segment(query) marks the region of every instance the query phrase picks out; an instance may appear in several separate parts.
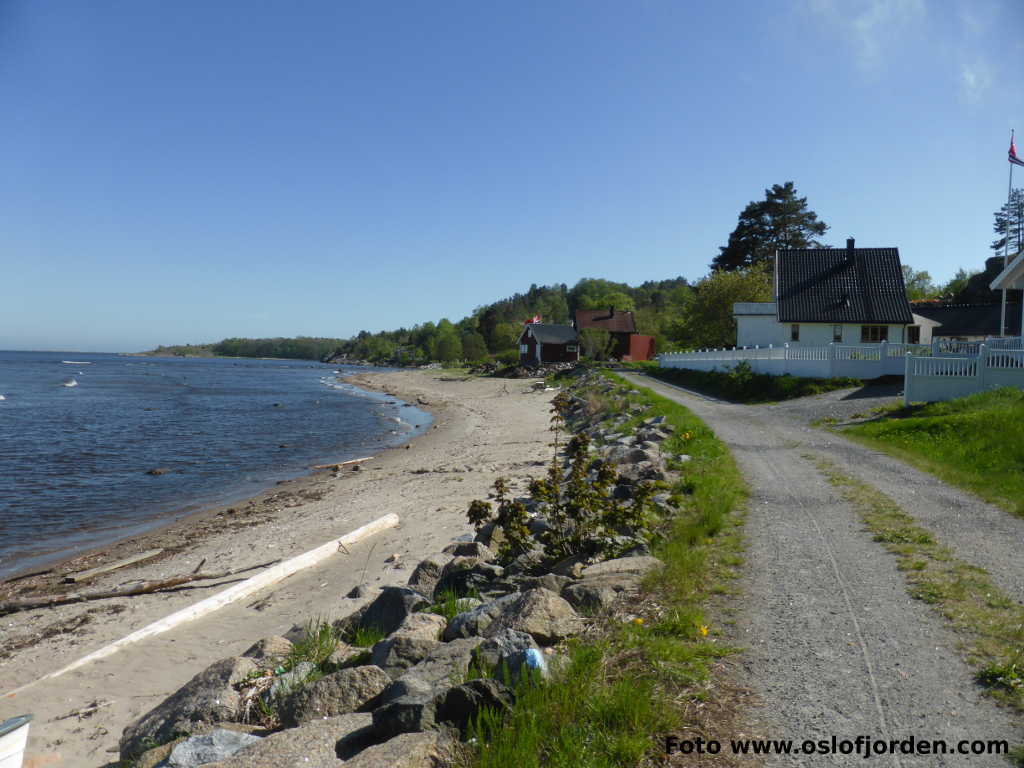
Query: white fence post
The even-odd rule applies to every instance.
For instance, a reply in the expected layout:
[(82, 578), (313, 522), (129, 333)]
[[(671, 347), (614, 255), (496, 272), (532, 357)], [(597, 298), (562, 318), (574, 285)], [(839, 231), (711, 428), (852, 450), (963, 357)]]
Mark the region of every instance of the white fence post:
[(978, 391), (984, 391), (986, 388), (986, 375), (988, 367), (987, 362), (987, 350), (985, 344), (980, 344), (978, 351), (978, 355), (976, 365), (976, 375), (978, 383)]
[(933, 338), (931, 344), (931, 353), (933, 357), (939, 357), (940, 347), (939, 341), (937, 338)]
[(884, 376), (886, 372), (887, 350), (888, 344), (887, 340), (881, 340), (879, 348), (879, 376)]
[(909, 406), (910, 402), (910, 396), (912, 379), (911, 372), (911, 353), (907, 352), (905, 356), (904, 387), (904, 395), (903, 402), (905, 407)]
[(835, 378), (835, 366), (836, 350), (834, 342), (830, 342), (828, 348), (828, 359), (829, 363), (828, 368), (828, 378)]

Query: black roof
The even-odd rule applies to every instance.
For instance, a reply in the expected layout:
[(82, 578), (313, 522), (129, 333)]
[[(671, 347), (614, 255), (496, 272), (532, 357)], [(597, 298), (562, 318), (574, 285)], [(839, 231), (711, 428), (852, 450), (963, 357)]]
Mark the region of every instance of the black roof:
[(912, 324), (911, 312), (906, 296), (900, 261), (897, 248), (848, 248), (830, 248), (779, 250), (776, 254), (776, 288), (778, 321), (783, 322), (866, 323), (877, 324)]
[(569, 325), (545, 324), (530, 324), (528, 328), (539, 343), (546, 344), (561, 344), (574, 343), (578, 340), (578, 335), (575, 329)]
[[(1002, 306), (998, 303), (974, 304), (940, 304), (932, 302), (913, 303), (912, 310), (916, 314), (940, 324), (932, 332), (933, 336), (1000, 336), (999, 327)], [(1021, 319), (1022, 303), (1007, 303), (1006, 312), (1006, 320), (1009, 331), (1013, 334), (1021, 329)]]

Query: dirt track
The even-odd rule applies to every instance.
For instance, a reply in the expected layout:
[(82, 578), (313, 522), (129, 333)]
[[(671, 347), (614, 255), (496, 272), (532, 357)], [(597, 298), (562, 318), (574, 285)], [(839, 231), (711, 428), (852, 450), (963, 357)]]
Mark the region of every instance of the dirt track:
[[(885, 493), (964, 560), (989, 570), (992, 580), (1020, 602), (1024, 597), (1024, 560), (1017, 554), (1024, 535), (1024, 521), (886, 456), (809, 425), (812, 420), (831, 415), (847, 417), (878, 403), (847, 390), (779, 405), (744, 406), (711, 400), (646, 377), (628, 373), (625, 377), (687, 406), (708, 424), (731, 449), (752, 490), (747, 529), (748, 551), (740, 605), (736, 609), (735, 641), (745, 648), (737, 674), (760, 702), (752, 714), (757, 735), (777, 739), (852, 739), (861, 734), (876, 739), (1007, 739), (1012, 747), (1022, 741), (1021, 719), (981, 694), (957, 648), (957, 639), (941, 617), (927, 605), (909, 597), (894, 558), (865, 531), (857, 513), (817, 470), (814, 459), (825, 458)], [(765, 764), (778, 765), (1007, 766), (1005, 758), (994, 756), (899, 756), (875, 757), (773, 757)]]

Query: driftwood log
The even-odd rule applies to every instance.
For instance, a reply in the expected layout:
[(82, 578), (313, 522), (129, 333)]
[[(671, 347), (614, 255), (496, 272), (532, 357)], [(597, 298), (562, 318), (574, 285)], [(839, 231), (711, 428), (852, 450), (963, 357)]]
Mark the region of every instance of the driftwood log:
[(268, 562), (237, 569), (213, 573), (196, 571), (190, 574), (165, 579), (128, 582), (108, 590), (102, 590), (20, 598), (0, 603), (0, 615), (37, 608), (114, 598), (141, 595), (173, 589), (188, 583), (197, 581), (222, 579), (256, 569), (268, 567), (277, 564), (280, 560)]

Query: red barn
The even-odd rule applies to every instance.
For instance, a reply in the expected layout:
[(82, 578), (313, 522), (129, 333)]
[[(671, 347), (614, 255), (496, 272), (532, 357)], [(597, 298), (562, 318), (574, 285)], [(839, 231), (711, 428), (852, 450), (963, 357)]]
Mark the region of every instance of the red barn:
[(608, 331), (613, 340), (612, 356), (624, 361), (650, 360), (655, 356), (654, 337), (637, 334), (635, 319), (632, 311), (616, 311), (613, 306), (608, 309), (590, 310), (577, 310), (575, 314), (575, 326), (578, 332), (590, 328)]

